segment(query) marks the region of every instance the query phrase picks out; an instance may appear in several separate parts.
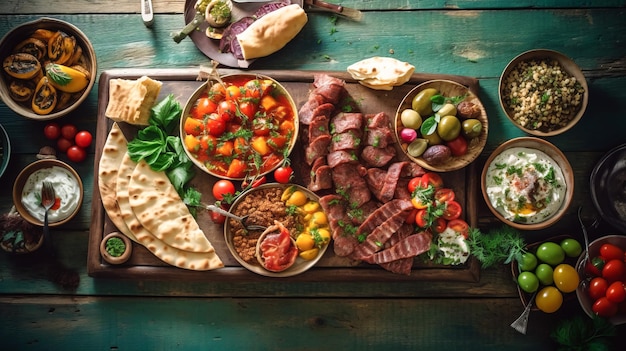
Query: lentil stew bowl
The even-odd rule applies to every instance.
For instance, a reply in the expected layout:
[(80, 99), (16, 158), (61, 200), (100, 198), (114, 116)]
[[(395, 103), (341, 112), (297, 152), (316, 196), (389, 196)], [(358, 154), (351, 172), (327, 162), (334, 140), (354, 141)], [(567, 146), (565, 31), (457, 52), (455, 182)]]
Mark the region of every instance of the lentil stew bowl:
[(502, 74), (499, 83), (499, 98), (501, 107), (511, 122), (523, 131), (534, 136), (545, 137), (558, 135), (570, 129), (583, 117), (588, 101), (588, 88), (586, 80), (581, 70), (572, 59), (557, 51), (542, 49), (537, 49), (524, 52), (516, 57), (507, 65)]
[(274, 272), (262, 267), (257, 258), (257, 243), (263, 231), (247, 231), (239, 221), (228, 218), (224, 225), (224, 235), (225, 241), (233, 257), (243, 266), (252, 272), (269, 277), (288, 277), (303, 273), (315, 265), (324, 254), (331, 241), (327, 218), (320, 205), (318, 196), (302, 186), (291, 184), (268, 183), (248, 190), (240, 195), (232, 204), (229, 211), (239, 217), (248, 216), (246, 224), (254, 224), (270, 227), (278, 221), (288, 229), (292, 238), (295, 239), (298, 250), (298, 254), (292, 266), (279, 272)]

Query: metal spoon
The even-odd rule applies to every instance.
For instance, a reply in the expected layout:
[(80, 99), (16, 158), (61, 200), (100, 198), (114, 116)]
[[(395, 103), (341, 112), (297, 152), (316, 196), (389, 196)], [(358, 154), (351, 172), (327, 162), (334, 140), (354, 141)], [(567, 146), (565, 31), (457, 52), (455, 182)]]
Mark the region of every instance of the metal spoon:
[(521, 314), (510, 326), (519, 332), (525, 335), (526, 334), (529, 317), (531, 310), (531, 308), (537, 294), (535, 291), (526, 306), (524, 310)]
[(146, 27), (150, 27), (153, 23), (154, 19), (152, 1), (150, 0), (141, 0), (141, 16), (144, 23)]
[(258, 225), (253, 224), (249, 225), (246, 222), (248, 218), (248, 215), (240, 217), (229, 212), (221, 208), (214, 205), (205, 205), (206, 209), (219, 213), (223, 215), (234, 219), (240, 222), (245, 229), (249, 231), (254, 231), (259, 230), (263, 231), (268, 228), (264, 226)]
[(50, 236), (49, 230), (48, 219), (48, 215), (50, 208), (54, 205), (56, 196), (53, 184), (47, 181), (42, 182), (41, 197), (41, 205), (45, 208), (44, 216), (44, 220), (43, 231), (44, 241), (50, 253), (54, 252)]
[(581, 226), (582, 232), (583, 234), (585, 247), (584, 248), (585, 252), (585, 256), (583, 262), (583, 267), (589, 259), (589, 241), (587, 232), (586, 227), (583, 222), (581, 213), (582, 211), (582, 207), (581, 205), (578, 209), (578, 219)]

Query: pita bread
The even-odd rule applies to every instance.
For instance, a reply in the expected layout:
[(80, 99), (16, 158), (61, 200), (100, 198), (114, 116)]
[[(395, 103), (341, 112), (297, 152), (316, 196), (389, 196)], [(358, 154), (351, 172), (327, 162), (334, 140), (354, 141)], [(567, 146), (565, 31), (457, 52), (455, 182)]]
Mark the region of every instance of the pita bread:
[(105, 114), (109, 118), (117, 122), (124, 122), (135, 125), (149, 125), (149, 119), (151, 114), (151, 110), (160, 92), (162, 82), (157, 81), (145, 76), (143, 76), (137, 80), (129, 80), (118, 78), (109, 80), (109, 98)]
[(156, 238), (155, 235), (142, 226), (132, 209), (129, 202), (128, 188), (132, 175), (137, 164), (126, 154), (124, 156), (119, 168), (116, 190), (118, 197), (119, 207), (124, 221), (129, 229), (137, 239), (139, 243), (145, 247), (150, 251), (158, 258), (164, 262), (180, 268), (200, 271), (216, 269), (224, 266), (221, 260), (215, 252), (207, 253), (203, 253), (191, 252), (177, 249)]
[(134, 170), (128, 186), (129, 194), (129, 202), (133, 211), (142, 225), (159, 239), (171, 246), (181, 250), (196, 252), (213, 252), (214, 248), (208, 240), (189, 211), (165, 173), (152, 170), (145, 160), (140, 160)]
[(393, 58), (376, 56), (354, 63), (347, 68), (348, 73), (356, 80), (363, 85), (373, 89), (382, 90), (391, 90), (394, 86), (398, 86), (404, 84), (409, 80), (415, 69), (415, 67), (407, 62), (403, 62)]
[(98, 183), (100, 194), (104, 209), (111, 220), (118, 230), (137, 243), (137, 239), (127, 226), (122, 216), (117, 199), (117, 187), (118, 171), (124, 157), (127, 153), (127, 140), (118, 125), (114, 123), (110, 131), (104, 146), (98, 169)]
[(307, 22), (308, 18), (305, 12), (300, 5), (292, 4), (280, 8), (265, 15), (255, 21), (241, 33), (235, 36), (241, 47), (244, 59), (248, 60), (255, 58), (267, 56), (281, 49), (298, 34)]

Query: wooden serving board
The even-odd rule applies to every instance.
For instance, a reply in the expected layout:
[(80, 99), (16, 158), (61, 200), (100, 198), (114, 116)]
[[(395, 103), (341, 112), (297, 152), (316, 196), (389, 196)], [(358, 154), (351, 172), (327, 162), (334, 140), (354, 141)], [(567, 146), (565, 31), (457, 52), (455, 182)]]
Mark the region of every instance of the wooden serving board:
[[(109, 80), (116, 78), (136, 79), (144, 75), (163, 82), (158, 101), (172, 93), (182, 105), (203, 82), (196, 80), (199, 69), (117, 69), (104, 71), (100, 77), (95, 151), (92, 223), (90, 230), (88, 254), (88, 274), (95, 277), (167, 280), (197, 280), (245, 282), (278, 279), (260, 276), (247, 270), (238, 263), (227, 248), (224, 238), (223, 227), (212, 222), (207, 211), (198, 211), (197, 221), (225, 264), (224, 268), (211, 271), (192, 271), (171, 266), (161, 261), (141, 245), (134, 243), (131, 259), (123, 265), (110, 265), (103, 260), (99, 251), (99, 245), (106, 234), (117, 230), (103, 208), (97, 182), (99, 162), (104, 144), (113, 122), (105, 116), (109, 93)], [(465, 265), (451, 266), (439, 266), (416, 258), (412, 272), (409, 276), (391, 273), (375, 265), (356, 262), (334, 255), (332, 245), (315, 267), (302, 274), (287, 278), (294, 281), (381, 281), (442, 280), (476, 282), (479, 278), (479, 263), (471, 257)], [(315, 73), (325, 73), (346, 80), (346, 88), (351, 98), (358, 103), (360, 111), (366, 114), (385, 112), (391, 117), (395, 115), (398, 106), (405, 95), (418, 84), (431, 79), (446, 79), (458, 82), (468, 87), (477, 95), (479, 82), (475, 78), (460, 76), (425, 74), (414, 74), (409, 83), (389, 91), (375, 91), (360, 85), (345, 72), (285, 71), (254, 71), (275, 78), (289, 91), (298, 107), (307, 101)], [(476, 204), (478, 184), (478, 173), (471, 163), (464, 169), (441, 174), (446, 186), (455, 190), (457, 199), (463, 207), (465, 220), (474, 228), (478, 222)], [(210, 188), (217, 179), (198, 169), (191, 184), (202, 192), (202, 203), (214, 203)], [(304, 165), (302, 145), (297, 143), (291, 156), (292, 165)], [(295, 182), (304, 185), (306, 168), (295, 166)], [(130, 140), (136, 130), (122, 124), (122, 129)], [(222, 69), (219, 74), (239, 73), (243, 71), (232, 69)]]

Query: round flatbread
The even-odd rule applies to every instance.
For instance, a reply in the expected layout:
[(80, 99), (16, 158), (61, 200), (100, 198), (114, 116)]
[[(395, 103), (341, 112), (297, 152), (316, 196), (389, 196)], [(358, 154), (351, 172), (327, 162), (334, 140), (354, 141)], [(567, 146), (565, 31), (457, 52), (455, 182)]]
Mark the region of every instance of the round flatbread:
[(133, 172), (137, 165), (127, 153), (121, 162), (117, 180), (116, 191), (118, 195), (118, 202), (122, 217), (127, 226), (135, 236), (140, 244), (144, 246), (158, 258), (164, 262), (180, 268), (200, 271), (216, 269), (224, 266), (221, 260), (215, 252), (207, 253), (199, 253), (180, 250), (169, 245), (160, 240), (143, 226), (141, 224), (130, 206), (128, 188)]
[(152, 170), (145, 160), (139, 161), (132, 174), (128, 188), (130, 205), (142, 225), (159, 239), (171, 246), (181, 250), (196, 252), (213, 252), (214, 248), (202, 231), (165, 173)]
[(348, 73), (361, 84), (370, 88), (380, 90), (391, 90), (394, 86), (398, 86), (404, 84), (409, 80), (415, 69), (414, 65), (389, 57), (379, 57), (377, 56), (362, 60), (351, 65), (347, 69)]
[(118, 203), (116, 190), (117, 186), (118, 172), (123, 159), (127, 152), (127, 140), (116, 122), (114, 123), (109, 133), (103, 149), (98, 168), (98, 184), (101, 198), (105, 211), (118, 230), (137, 243), (137, 239), (127, 226), (122, 216), (120, 208)]

